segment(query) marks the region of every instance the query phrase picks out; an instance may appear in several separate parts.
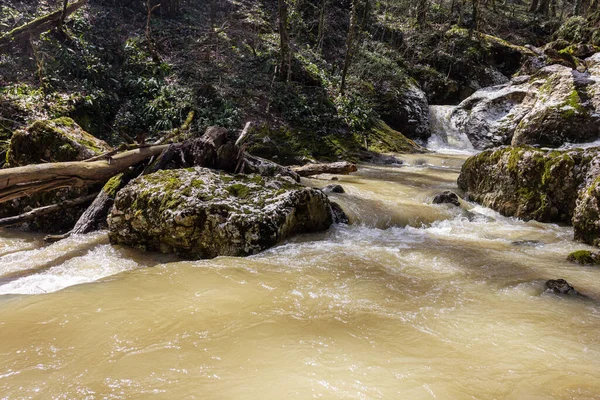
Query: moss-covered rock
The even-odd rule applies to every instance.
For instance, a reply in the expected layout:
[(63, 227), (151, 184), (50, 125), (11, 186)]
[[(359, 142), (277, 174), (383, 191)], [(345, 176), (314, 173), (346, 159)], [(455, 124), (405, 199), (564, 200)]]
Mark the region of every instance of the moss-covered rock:
[(505, 215), (545, 222), (559, 222), (570, 223), (574, 213), (580, 189), (594, 172), (593, 160), (600, 158), (600, 149), (560, 151), (547, 151), (526, 147), (508, 147), (494, 151), (488, 150), (468, 159), (463, 166), (457, 183), (470, 199), (496, 210)]
[(571, 253), (567, 256), (567, 260), (571, 262), (583, 265), (600, 265), (600, 254), (586, 250), (580, 250)]
[(379, 82), (374, 88), (375, 94), (372, 99), (375, 109), (387, 125), (393, 129), (412, 139), (425, 140), (429, 137), (431, 133), (429, 128), (428, 113), (428, 104), (427, 97), (415, 81), (407, 78), (400, 86), (396, 82), (386, 80)]
[(336, 161), (341, 159), (354, 162), (371, 157), (368, 152), (393, 153), (422, 153), (428, 151), (413, 140), (408, 138), (400, 132), (393, 129), (384, 122), (380, 120), (374, 122), (372, 127), (362, 134), (354, 133), (343, 134), (336, 132), (323, 136), (313, 133), (281, 127), (272, 127), (265, 123), (254, 127), (249, 135), (247, 151), (253, 155), (271, 160), (284, 165), (301, 165), (312, 159), (327, 161)]
[(458, 181), (459, 187), (467, 194), (468, 198), (500, 212), (504, 215), (547, 222), (571, 223), (574, 228), (574, 239), (600, 247), (600, 148), (576, 149), (565, 151), (555, 151), (543, 150), (527, 147), (508, 147), (493, 151), (485, 151), (468, 159), (463, 166)]
[(600, 68), (595, 70), (595, 56), (587, 60), (587, 72), (581, 72), (566, 66), (557, 64), (541, 68), (534, 75), (516, 77), (508, 84), (480, 90), (462, 102), (453, 113), (452, 118), (456, 127), (468, 136), (476, 149), (484, 149), (509, 144), (514, 146), (525, 145), (539, 145), (557, 148), (566, 142), (577, 143), (592, 141), (600, 137)]
[(321, 191), (300, 186), (290, 179), (278, 177), (274, 178), (255, 175), (232, 175), (198, 167), (185, 170), (162, 171), (133, 180), (118, 193), (108, 220), (111, 242), (166, 253), (175, 253), (190, 258), (211, 258), (224, 255), (231, 256), (244, 256), (254, 254), (274, 245), (295, 234), (326, 230), (332, 224), (332, 215), (329, 200)]
[(52, 120), (44, 120), (36, 121), (25, 129), (16, 131), (12, 136), (7, 156), (7, 162), (12, 167), (49, 162), (59, 162), (83, 160), (110, 150), (109, 145), (86, 132), (70, 118), (65, 117)]

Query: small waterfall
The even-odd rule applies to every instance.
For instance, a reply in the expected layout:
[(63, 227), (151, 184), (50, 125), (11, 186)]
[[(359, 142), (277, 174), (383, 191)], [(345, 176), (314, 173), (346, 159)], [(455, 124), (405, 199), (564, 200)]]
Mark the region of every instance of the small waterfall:
[(437, 152), (460, 152), (471, 153), (475, 151), (468, 137), (457, 129), (452, 120), (451, 115), (457, 106), (439, 105), (429, 106), (429, 116), (430, 126), (432, 134), (427, 143), (427, 148)]

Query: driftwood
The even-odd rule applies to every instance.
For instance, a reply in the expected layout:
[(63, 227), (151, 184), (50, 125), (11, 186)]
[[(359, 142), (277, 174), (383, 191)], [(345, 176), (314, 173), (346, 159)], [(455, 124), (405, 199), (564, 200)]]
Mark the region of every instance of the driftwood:
[(92, 194), (75, 199), (34, 209), (21, 215), (4, 218), (0, 219), (0, 227), (6, 227), (15, 225), (30, 221), (40, 216), (46, 215), (57, 211), (90, 202), (98, 195), (96, 194)]
[(87, 3), (87, 0), (79, 0), (70, 4), (64, 9), (60, 9), (51, 13), (36, 19), (14, 29), (0, 37), (0, 49), (4, 49), (12, 43), (27, 41), (31, 36), (35, 36), (59, 26), (62, 20), (67, 16), (73, 13), (82, 7)]
[[(231, 147), (232, 143), (228, 136), (227, 131), (221, 128), (209, 128), (204, 136), (181, 143), (161, 146), (163, 149), (159, 156), (144, 169), (142, 175), (153, 173), (163, 169), (176, 168), (185, 168), (195, 166), (200, 166), (232, 170), (238, 160), (232, 157), (235, 152), (235, 146)], [(72, 230), (62, 235), (54, 235), (46, 236), (45, 240), (51, 242), (61, 240), (75, 234), (83, 234), (100, 229), (105, 222), (109, 211), (113, 203), (117, 192), (127, 184), (134, 176), (136, 172), (128, 171), (113, 177), (108, 181), (90, 206), (81, 216)]]
[[(141, 168), (146, 165), (141, 175), (153, 173), (165, 169), (187, 168), (198, 166), (226, 171), (232, 173), (254, 173), (266, 176), (284, 175), (299, 182), (300, 176), (288, 168), (264, 159), (246, 154), (234, 141), (223, 128), (211, 127), (202, 137), (168, 145), (146, 146), (116, 154), (108, 153), (94, 159), (77, 162), (50, 163), (0, 170), (0, 203), (34, 193), (68, 187), (80, 187), (105, 183), (100, 194), (37, 209), (32, 212), (9, 218), (7, 224), (11, 225), (78, 204), (79, 201), (93, 201), (71, 231), (63, 235), (49, 236), (45, 240), (56, 241), (74, 234), (83, 234), (102, 228), (117, 193), (131, 179), (140, 174)], [(147, 164), (141, 163), (151, 158)], [(0, 227), (5, 226), (0, 219)]]
[(94, 184), (104, 183), (112, 177), (132, 166), (151, 157), (159, 154), (169, 146), (161, 145), (141, 148), (120, 153), (103, 160), (88, 162), (84, 161), (38, 164), (0, 170), (0, 203), (39, 192), (52, 190), (67, 187), (82, 187)]
[(358, 170), (356, 166), (357, 165), (344, 161), (340, 162), (321, 164), (309, 164), (302, 166), (292, 167), (291, 169), (295, 172), (302, 177), (306, 177), (311, 176), (322, 174), (336, 174), (347, 175)]
[(61, 235), (48, 235), (43, 239), (48, 242), (55, 242), (66, 238), (72, 235), (89, 233), (101, 229), (105, 226), (107, 216), (113, 204), (117, 192), (125, 186), (130, 180), (133, 174), (128, 172), (126, 173), (121, 173), (111, 178), (97, 195), (92, 203), (80, 217), (76, 223), (72, 230)]

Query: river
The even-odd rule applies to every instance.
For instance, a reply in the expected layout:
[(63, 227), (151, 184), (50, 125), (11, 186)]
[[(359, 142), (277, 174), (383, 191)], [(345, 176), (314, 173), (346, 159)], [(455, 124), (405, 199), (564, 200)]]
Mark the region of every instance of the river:
[[(583, 399), (600, 398), (600, 269), (569, 264), (564, 259), (570, 251), (588, 248), (571, 240), (572, 228), (503, 217), (490, 210), (471, 203), (469, 211), (444, 205), (430, 205), (431, 198), (444, 189), (456, 189), (456, 179), (466, 154), (403, 155), (404, 166), (362, 166), (356, 174), (339, 178), (347, 193), (332, 196), (347, 210), (353, 225), (333, 227), (325, 233), (301, 236), (250, 258), (227, 258), (190, 262), (109, 245), (103, 231), (45, 246), (39, 236), (3, 230), (0, 238), (0, 399), (253, 399)], [(589, 298), (565, 298), (544, 292), (544, 280), (563, 277)], [(318, 188), (330, 183), (330, 179), (312, 179), (305, 182)]]

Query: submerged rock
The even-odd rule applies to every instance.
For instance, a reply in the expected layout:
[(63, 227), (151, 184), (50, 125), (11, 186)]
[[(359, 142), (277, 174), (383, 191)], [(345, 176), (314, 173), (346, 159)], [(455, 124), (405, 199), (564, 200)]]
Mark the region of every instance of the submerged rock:
[(459, 187), (466, 193), (468, 198), (498, 211), (504, 215), (536, 220), (542, 222), (554, 222), (571, 223), (574, 227), (575, 239), (594, 245), (600, 245), (600, 211), (599, 207), (600, 193), (598, 186), (600, 182), (600, 148), (578, 149), (559, 151), (540, 150), (528, 147), (511, 147), (492, 151), (486, 151), (468, 159), (463, 166), (458, 181)]
[(331, 202), (331, 207), (333, 218), (333, 222), (337, 224), (349, 224), (349, 219), (347, 215), (339, 204), (335, 202)]
[(325, 230), (333, 223), (330, 203), (325, 194), (319, 190), (302, 187), (287, 177), (264, 177), (257, 175), (233, 175), (198, 167), (184, 170), (162, 171), (135, 179), (119, 192), (108, 220), (110, 241), (114, 243), (166, 253), (175, 253), (190, 258), (211, 258), (219, 256), (242, 256), (251, 255), (270, 247), (295, 234)]
[(460, 200), (459, 196), (455, 193), (451, 191), (444, 191), (434, 197), (432, 203), (435, 204), (450, 204), (461, 207), (460, 206)]
[(567, 295), (572, 295), (576, 296), (580, 295), (578, 291), (565, 280), (563, 279), (556, 280), (548, 280), (545, 284), (546, 289), (556, 294)]
[(538, 145), (552, 147), (558, 147), (565, 143), (579, 143), (592, 141), (600, 137), (600, 58), (600, 52), (585, 60), (587, 70), (581, 72), (568, 66), (556, 64), (544, 67), (536, 71), (532, 75), (515, 77), (510, 83), (481, 89), (463, 101), (452, 114), (453, 123), (459, 130), (467, 135), (476, 149), (484, 149), (501, 145)]
[(567, 256), (567, 260), (571, 262), (583, 265), (600, 265), (600, 253), (593, 252), (585, 250), (576, 251), (571, 253)]
[(36, 121), (25, 129), (16, 131), (12, 136), (7, 156), (8, 164), (12, 167), (51, 162), (81, 161), (103, 153), (110, 150), (110, 146), (105, 142), (96, 138), (85, 131), (71, 119), (66, 117), (53, 120)]
[(339, 193), (337, 194), (345, 193), (345, 191), (341, 185), (337, 184), (331, 184), (326, 186), (321, 189), (324, 193)]
[(540, 246), (544, 244), (542, 241), (536, 240), (518, 240), (520, 241), (515, 241), (511, 242), (512, 245), (517, 246), (530, 246), (534, 247), (536, 246)]

